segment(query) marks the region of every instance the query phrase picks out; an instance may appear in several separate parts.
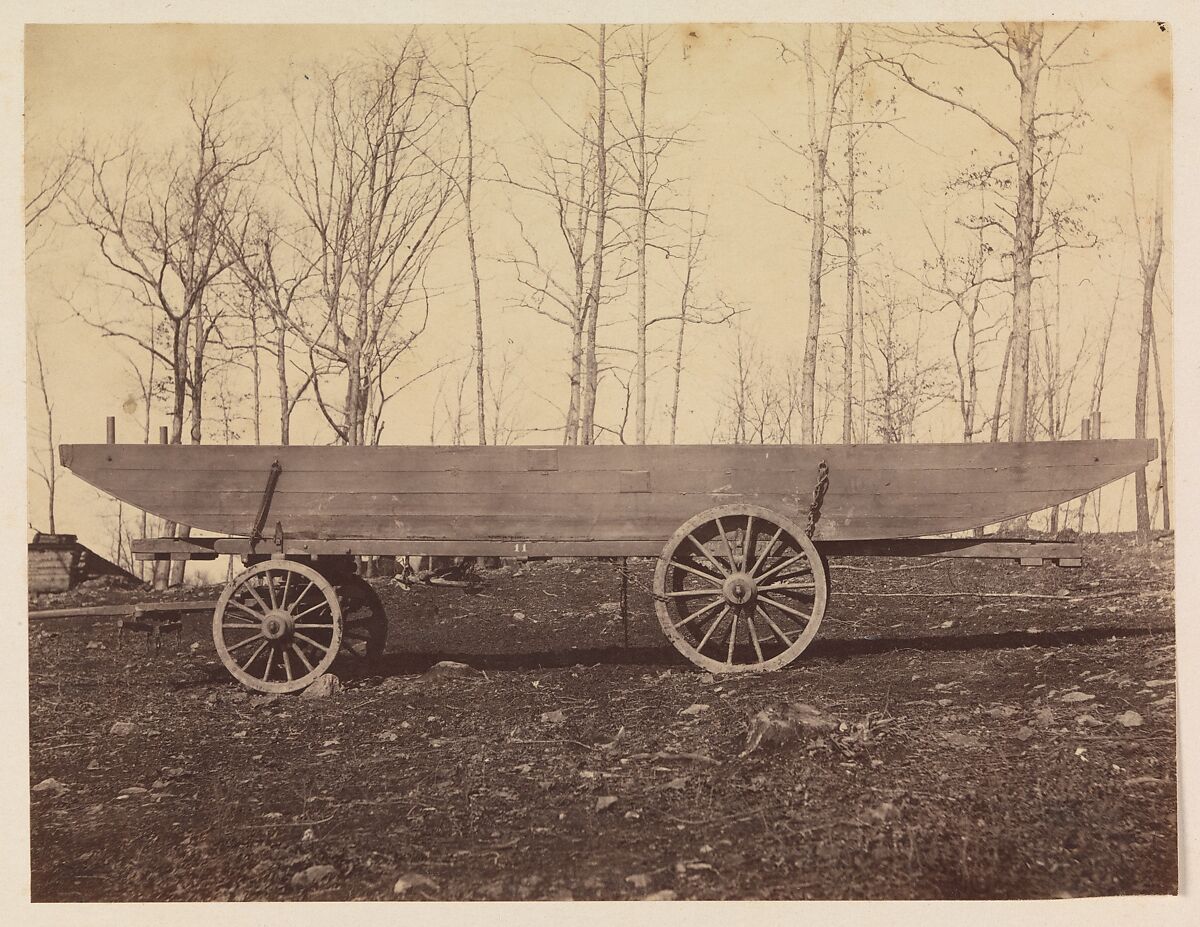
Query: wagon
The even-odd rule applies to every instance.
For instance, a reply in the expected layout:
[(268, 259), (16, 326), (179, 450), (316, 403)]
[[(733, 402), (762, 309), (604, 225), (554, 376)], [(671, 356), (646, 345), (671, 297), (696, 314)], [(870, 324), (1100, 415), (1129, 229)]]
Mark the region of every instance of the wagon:
[(213, 614), (213, 639), (222, 664), (244, 685), (263, 692), (295, 692), (326, 672), (340, 652), (370, 661), (382, 651), (387, 621), (377, 595), (355, 570), (356, 557), (375, 555), (495, 556), (524, 559), (559, 557), (657, 557), (652, 599), (666, 638), (693, 664), (715, 673), (766, 672), (790, 664), (811, 644), (825, 613), (830, 594), (830, 556), (967, 556), (1080, 566), (1078, 543), (961, 537), (961, 533), (1059, 505), (1141, 469), (1157, 455), (1153, 440), (1100, 440), (979, 444), (704, 446), (334, 447), (117, 444), (111, 443), (61, 446), (61, 463), (100, 490), (155, 515), (217, 536), (141, 539), (131, 548), (140, 559), (180, 560), (239, 556), (247, 568), (228, 581)]

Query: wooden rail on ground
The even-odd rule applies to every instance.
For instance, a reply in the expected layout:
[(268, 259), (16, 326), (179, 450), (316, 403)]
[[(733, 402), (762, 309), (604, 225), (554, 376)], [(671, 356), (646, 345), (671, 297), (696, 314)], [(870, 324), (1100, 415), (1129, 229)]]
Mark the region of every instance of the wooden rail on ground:
[(216, 600), (189, 600), (187, 601), (144, 603), (116, 603), (104, 605), (69, 607), (28, 611), (28, 616), (31, 621), (49, 619), (79, 617), (133, 617), (139, 615), (146, 615), (203, 612), (211, 612), (215, 610)]

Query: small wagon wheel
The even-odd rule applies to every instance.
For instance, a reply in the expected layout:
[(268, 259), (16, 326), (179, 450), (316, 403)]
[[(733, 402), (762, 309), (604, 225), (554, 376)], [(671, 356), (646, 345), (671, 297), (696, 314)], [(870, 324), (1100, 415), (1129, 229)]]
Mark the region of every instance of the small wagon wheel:
[(376, 661), (382, 654), (386, 643), (387, 627), (387, 615), (381, 600), (374, 588), (361, 576), (352, 575), (338, 580), (336, 588), (342, 612), (343, 629), (340, 653), (354, 657), (360, 663), (368, 665)]
[(231, 581), (220, 598), (213, 617), (213, 635), (218, 655), (228, 671), (245, 686), (262, 692), (281, 693), (303, 689), (327, 670), (337, 656), (343, 633), (341, 604), (333, 587), (318, 570), (299, 562), (271, 560), (254, 565)]
[(827, 602), (828, 576), (823, 559), (802, 528), (791, 519), (756, 505), (725, 505), (708, 510), (687, 521), (666, 544), (658, 562), (654, 586), (657, 615), (664, 632), (678, 650), (697, 666), (715, 673), (766, 672), (785, 666), (801, 654), (817, 633)]

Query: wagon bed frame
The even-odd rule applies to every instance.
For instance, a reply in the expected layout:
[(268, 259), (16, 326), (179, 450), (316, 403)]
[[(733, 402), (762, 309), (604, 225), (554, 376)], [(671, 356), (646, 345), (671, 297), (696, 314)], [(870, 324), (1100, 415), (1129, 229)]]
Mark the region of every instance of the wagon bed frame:
[[(214, 560), (223, 555), (267, 558), (362, 556), (488, 556), (520, 560), (535, 560), (562, 557), (596, 557), (614, 559), (629, 557), (659, 557), (663, 541), (482, 541), (464, 542), (354, 539), (291, 539), (278, 537), (270, 539), (231, 537), (205, 538), (149, 538), (132, 541), (131, 548), (135, 559), (147, 561)], [(1082, 546), (1078, 541), (982, 538), (915, 538), (816, 542), (819, 549), (830, 557), (961, 558), (1014, 560), (1025, 566), (1040, 566), (1047, 562), (1066, 568), (1082, 567)]]
[[(325, 673), (342, 654), (371, 663), (383, 653), (388, 621), (378, 594), (359, 574), (356, 558), (376, 556), (492, 557), (520, 561), (578, 557), (619, 563), (622, 618), (628, 619), (629, 558), (653, 562), (652, 598), (660, 627), (673, 646), (694, 665), (715, 673), (771, 672), (796, 660), (816, 635), (830, 598), (830, 558), (861, 557), (1007, 560), (1025, 566), (1082, 567), (1079, 541), (984, 537), (978, 530), (1081, 495), (1133, 471), (1157, 453), (1153, 441), (1083, 441), (1052, 448), (1027, 441), (978, 449), (946, 444), (947, 467), (930, 469), (932, 446), (897, 461), (856, 446), (789, 446), (782, 449), (665, 448), (605, 449), (600, 458), (582, 456), (582, 449), (539, 447), (497, 450), (445, 448), (357, 450), (352, 460), (326, 449), (115, 446), (115, 429), (110, 418), (106, 445), (64, 445), (62, 463), (108, 493), (210, 537), (140, 539), (130, 545), (135, 559), (146, 561), (230, 560), (230, 574), (213, 613), (213, 640), (221, 661), (238, 682), (261, 692), (297, 692)], [(831, 469), (843, 480), (827, 504)], [(284, 466), (298, 478), (280, 489)], [(234, 576), (233, 558), (241, 558), (246, 570)], [(805, 473), (815, 475), (809, 502)], [(771, 477), (763, 487), (756, 481), (759, 470)]]

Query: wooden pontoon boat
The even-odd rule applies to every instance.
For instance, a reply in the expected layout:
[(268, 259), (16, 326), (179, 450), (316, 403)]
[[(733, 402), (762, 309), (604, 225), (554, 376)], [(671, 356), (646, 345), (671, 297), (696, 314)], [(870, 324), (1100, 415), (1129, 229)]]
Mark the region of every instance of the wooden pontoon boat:
[(808, 645), (821, 622), (828, 590), (828, 555), (990, 556), (1079, 565), (1078, 545), (978, 539), (928, 539), (1004, 521), (1067, 502), (1142, 468), (1157, 455), (1149, 439), (980, 444), (767, 446), (405, 447), (305, 447), (84, 444), (61, 446), (62, 464), (100, 490), (162, 518), (224, 537), (143, 539), (134, 546), (139, 558), (184, 559), (240, 554), (250, 568), (230, 582), (214, 614), (214, 639), (223, 662), (240, 681), (263, 692), (301, 689), (329, 667), (342, 646), (368, 656), (380, 650), (384, 618), (370, 587), (353, 573), (355, 555), (658, 556), (654, 595), (660, 623), (671, 642), (695, 664), (716, 672), (765, 671), (788, 664)]

